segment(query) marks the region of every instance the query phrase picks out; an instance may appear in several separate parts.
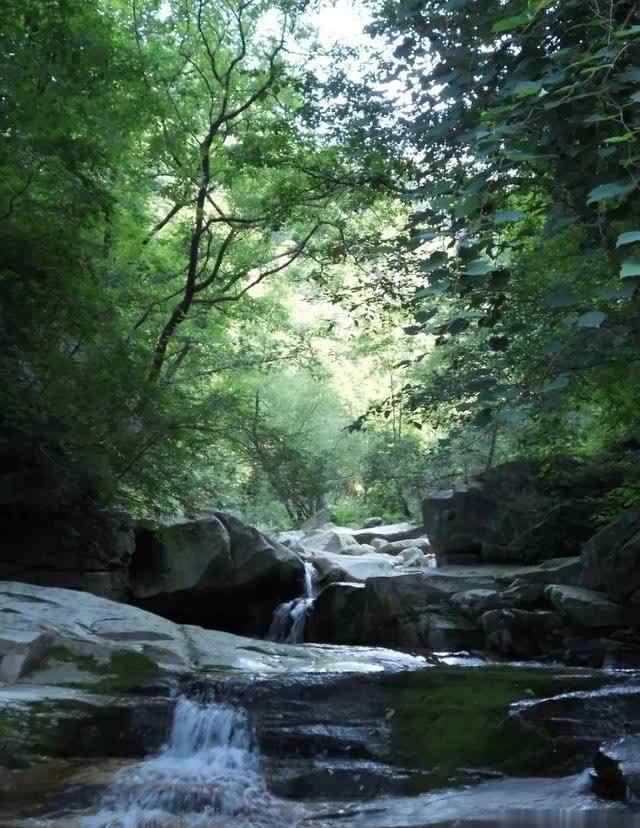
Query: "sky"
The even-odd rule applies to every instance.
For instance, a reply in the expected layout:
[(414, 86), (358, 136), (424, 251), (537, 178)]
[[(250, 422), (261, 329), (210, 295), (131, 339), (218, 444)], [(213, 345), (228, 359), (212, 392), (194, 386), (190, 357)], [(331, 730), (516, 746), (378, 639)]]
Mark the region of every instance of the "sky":
[(343, 45), (356, 46), (369, 42), (368, 38), (364, 33), (364, 28), (370, 20), (365, 8), (359, 3), (355, 3), (351, 0), (337, 0), (332, 4), (325, 4), (320, 11), (310, 15), (310, 22), (317, 28), (324, 45), (329, 46), (339, 43)]

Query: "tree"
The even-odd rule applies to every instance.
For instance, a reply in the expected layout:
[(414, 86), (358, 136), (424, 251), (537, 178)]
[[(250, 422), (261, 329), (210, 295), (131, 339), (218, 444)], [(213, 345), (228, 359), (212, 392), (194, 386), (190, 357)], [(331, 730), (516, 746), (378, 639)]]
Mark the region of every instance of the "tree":
[(413, 179), (405, 187), (405, 196), (416, 207), (395, 249), (404, 262), (406, 284), (419, 277), (423, 282), (404, 306), (415, 316), (411, 334), (421, 336), (426, 349), (411, 368), (402, 394), (409, 411), (443, 429), (484, 428), (489, 453), (504, 431), (520, 428), (524, 420), (561, 410), (585, 429), (594, 418), (575, 414), (585, 402), (580, 385), (606, 382), (606, 371), (633, 384), (638, 356), (635, 244), (640, 243), (637, 162), (640, 111), (634, 97), (638, 76), (637, 2), (472, 2), (468, 0), (393, 0), (379, 4), (372, 31), (387, 36), (395, 45), (394, 59), (379, 70), (403, 82), (412, 105), (398, 101), (395, 142), (413, 158)]

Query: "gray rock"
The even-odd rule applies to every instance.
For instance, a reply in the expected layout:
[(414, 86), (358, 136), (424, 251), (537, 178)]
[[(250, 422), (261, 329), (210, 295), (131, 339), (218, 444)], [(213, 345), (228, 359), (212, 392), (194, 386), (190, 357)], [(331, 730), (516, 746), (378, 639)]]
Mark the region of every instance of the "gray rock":
[[(88, 658), (94, 662), (100, 680), (109, 677), (108, 664), (121, 662), (125, 680), (134, 686), (139, 679), (134, 665), (149, 664), (161, 674), (199, 674), (242, 671), (252, 674), (364, 671), (378, 670), (380, 665), (397, 667), (420, 666), (424, 660), (387, 651), (319, 646), (298, 646), (248, 639), (228, 633), (177, 624), (136, 607), (117, 603), (86, 593), (4, 581), (0, 586), (0, 616), (4, 620), (0, 632), (0, 659), (20, 648), (26, 648), (38, 641), (44, 629), (57, 638), (55, 646), (82, 665)], [(28, 675), (29, 685), (49, 683), (50, 668), (36, 666)], [(15, 687), (19, 688), (23, 680), (19, 678)]]
[(362, 528), (364, 529), (368, 529), (379, 526), (383, 524), (383, 517), (371, 517), (364, 521)]
[(382, 539), (375, 539), (371, 542), (378, 550), (386, 554), (398, 554), (408, 548), (418, 548), (424, 552), (430, 551), (430, 543), (427, 537), (414, 538), (391, 542), (387, 542)]
[(354, 555), (358, 556), (361, 555), (374, 553), (376, 551), (374, 547), (369, 545), (363, 544), (350, 544), (342, 548), (340, 554), (347, 555)]
[(499, 591), (482, 589), (471, 590), (453, 595), (451, 599), (451, 604), (466, 616), (475, 619), (492, 610), (505, 609), (527, 609), (533, 607), (543, 602), (545, 585), (515, 581), (508, 589)]
[(299, 528), (305, 532), (317, 530), (333, 523), (333, 516), (328, 509), (322, 509), (303, 523)]
[(460, 613), (471, 618), (478, 618), (485, 613), (498, 608), (504, 608), (504, 605), (500, 599), (499, 594), (496, 590), (486, 589), (477, 589), (456, 593), (450, 597), (450, 601), (453, 607), (459, 610)]
[(378, 526), (368, 529), (355, 530), (352, 534), (356, 542), (370, 544), (374, 538), (380, 538), (384, 540), (388, 543), (401, 540), (412, 539), (422, 536), (425, 530), (422, 527), (410, 522)]
[[(372, 577), (381, 576), (390, 576), (395, 574), (394, 566), (395, 558), (375, 552), (373, 553), (355, 556), (342, 554), (320, 553), (313, 556), (313, 562), (317, 569), (322, 580), (357, 582), (363, 582)], [(334, 574), (329, 577), (330, 573)]]
[(134, 550), (134, 532), (132, 520), (124, 513), (95, 509), (84, 510), (67, 508), (53, 512), (44, 507), (34, 513), (6, 518), (0, 524), (0, 530), (3, 539), (0, 551), (0, 578), (37, 584), (84, 590), (116, 600), (126, 600), (130, 591), (129, 570)]
[(581, 557), (567, 557), (565, 558), (549, 559), (542, 562), (538, 568), (520, 576), (521, 580), (531, 583), (548, 584), (558, 584), (570, 586), (578, 586), (581, 582), (583, 570), (583, 562)]
[(19, 679), (30, 673), (44, 662), (57, 642), (55, 634), (48, 632), (43, 632), (30, 640), (18, 643), (4, 655), (0, 661), (0, 683), (13, 684)]
[(481, 618), (487, 648), (508, 657), (529, 658), (539, 655), (558, 645), (563, 633), (563, 617), (557, 613), (544, 611), (535, 612), (513, 609), (499, 609), (486, 612)]
[[(577, 554), (583, 541), (589, 538), (593, 530), (593, 507), (586, 494), (594, 494), (598, 489), (594, 477), (589, 486), (573, 486), (578, 496), (567, 498), (567, 483), (559, 476), (555, 484), (546, 477), (536, 462), (512, 461), (475, 476), (468, 485), (451, 490), (430, 493), (423, 502), (423, 520), (440, 565), (487, 562), (502, 563), (534, 563), (545, 559)], [(569, 471), (576, 474), (577, 464), (565, 461)]]
[(397, 556), (405, 567), (410, 568), (419, 568), (427, 566), (427, 561), (421, 549), (416, 547), (409, 547), (405, 549)]
[(327, 552), (336, 554), (343, 553), (347, 548), (359, 545), (353, 536), (343, 531), (338, 531), (331, 529), (309, 535), (304, 541), (303, 546), (307, 549), (316, 552)]
[(276, 540), (272, 540), (228, 514), (217, 513), (207, 518), (139, 531), (131, 573), (134, 599), (137, 606), (181, 623), (199, 624), (235, 632), (258, 635), (266, 634), (276, 605), (302, 594), (304, 567), (299, 556)]
[(636, 590), (640, 589), (640, 511), (631, 510), (624, 513), (616, 520), (604, 528), (588, 541), (583, 548), (582, 559), (584, 570), (581, 583), (584, 587), (605, 591), (611, 599), (619, 601), (628, 600)]
[(553, 607), (563, 614), (575, 625), (585, 628), (602, 628), (623, 626), (625, 622), (624, 610), (620, 605), (608, 600), (606, 596), (601, 593), (583, 588), (560, 585), (550, 585), (545, 590), (545, 594)]
[(370, 578), (364, 586), (344, 583), (334, 583), (324, 589), (317, 598), (307, 622), (305, 637), (307, 641), (327, 641), (333, 643), (409, 648), (423, 648), (443, 650), (472, 648), (479, 645), (482, 639), (478, 627), (443, 604), (434, 604), (419, 577), (409, 575), (392, 578)]

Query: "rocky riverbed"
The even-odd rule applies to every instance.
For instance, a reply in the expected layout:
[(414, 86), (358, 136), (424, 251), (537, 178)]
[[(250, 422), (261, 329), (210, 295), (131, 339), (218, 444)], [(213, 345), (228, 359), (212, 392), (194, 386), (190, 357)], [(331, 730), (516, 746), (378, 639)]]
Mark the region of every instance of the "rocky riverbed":
[[(12, 665), (17, 674), (0, 688), (2, 755), (0, 824), (6, 828), (150, 828), (307, 825), (393, 828), (451, 824), (592, 826), (637, 824), (632, 798), (640, 791), (636, 737), (640, 724), (640, 676), (627, 672), (492, 664), (463, 656), (431, 658), (379, 648), (278, 644), (175, 624), (144, 611), (80, 592), (4, 583), (0, 595), (3, 630), (3, 670)], [(593, 793), (589, 770), (599, 747), (618, 758), (630, 792), (627, 802), (612, 802)]]

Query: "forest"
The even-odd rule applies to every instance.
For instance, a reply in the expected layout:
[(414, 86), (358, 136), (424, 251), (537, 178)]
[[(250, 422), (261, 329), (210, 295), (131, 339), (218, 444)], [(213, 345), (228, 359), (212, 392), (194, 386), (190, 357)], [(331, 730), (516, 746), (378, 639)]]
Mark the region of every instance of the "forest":
[[(0, 27), (0, 413), (0, 495), (4, 509), (18, 502), (91, 502), (141, 515), (192, 515), (216, 507), (269, 528), (294, 527), (324, 508), (342, 525), (373, 515), (389, 520), (417, 517), (422, 496), (513, 458), (600, 457), (618, 446), (639, 447), (640, 311), (640, 10), (632, 0), (368, 0), (356, 12), (363, 25), (358, 42), (327, 42), (315, 23), (319, 7), (301, 0), (5, 0)], [(640, 481), (632, 474), (598, 506), (608, 515), (640, 501)]]

